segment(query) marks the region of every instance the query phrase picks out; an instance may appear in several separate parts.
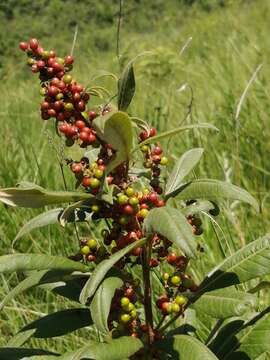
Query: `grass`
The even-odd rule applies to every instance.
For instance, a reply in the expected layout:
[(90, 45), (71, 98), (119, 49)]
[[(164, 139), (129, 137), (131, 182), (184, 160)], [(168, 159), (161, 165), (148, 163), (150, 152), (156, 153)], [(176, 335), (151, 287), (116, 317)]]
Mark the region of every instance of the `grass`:
[[(135, 66), (137, 83), (136, 96), (129, 111), (157, 126), (160, 131), (183, 124), (206, 121), (216, 125), (220, 130), (218, 135), (204, 130), (185, 134), (182, 138), (177, 137), (165, 144), (168, 154), (180, 155), (184, 150), (196, 146), (205, 147), (205, 154), (200, 166), (196, 169), (194, 176), (209, 177), (230, 181), (245, 188), (259, 200), (261, 211), (257, 214), (247, 206), (236, 203), (223, 205), (223, 214), (218, 219), (219, 228), (205, 219), (205, 233), (199, 240), (205, 249), (200, 266), (206, 271), (229, 253), (269, 231), (269, 182), (270, 169), (268, 152), (270, 135), (269, 117), (270, 113), (268, 83), (270, 78), (268, 29), (270, 5), (268, 0), (245, 1), (235, 1), (230, 7), (213, 9), (210, 13), (196, 7), (188, 11), (179, 6), (175, 12), (175, 1), (162, 9), (162, 16), (154, 9), (154, 18), (149, 19), (151, 26), (146, 24), (142, 8), (132, 17), (141, 16), (143, 20), (129, 18), (127, 24), (123, 24), (120, 40), (122, 59), (125, 60), (145, 51), (152, 52), (138, 59)], [(24, 54), (16, 54), (9, 61), (5, 61), (2, 70), (0, 119), (1, 127), (0, 139), (2, 148), (0, 155), (0, 171), (1, 187), (9, 187), (22, 180), (31, 181), (50, 189), (64, 189), (55, 148), (59, 150), (60, 140), (55, 137), (52, 123), (40, 122), (38, 111), (39, 96), (37, 80), (24, 68)], [(65, 229), (56, 226), (36, 231), (12, 245), (12, 241), (21, 226), (38, 211), (0, 207), (0, 222), (1, 254), (19, 251), (69, 255), (76, 251), (76, 241), (72, 226)], [(119, 69), (115, 53), (115, 23), (109, 23), (94, 31), (93, 25), (80, 27), (75, 52), (77, 63), (74, 72), (77, 78), (87, 85), (100, 69), (118, 73)], [(43, 314), (69, 307), (67, 301), (44, 292), (34, 290), (22, 295), (9, 304), (0, 315), (1, 345), (5, 345), (8, 339), (25, 324)], [(44, 30), (49, 21), (46, 14), (33, 21), (33, 36), (41, 35), (47, 45), (60, 46), (61, 51), (68, 52), (72, 42), (73, 31), (55, 29), (56, 35), (53, 39)], [(81, 331), (63, 338), (46, 341), (46, 347), (58, 351), (72, 349), (87, 338), (87, 332)], [(14, 39), (19, 38), (21, 33), (31, 35), (30, 18), (26, 13), (7, 39), (11, 45), (6, 51), (15, 54)], [(18, 282), (19, 277), (12, 274), (1, 278), (0, 299)], [(243, 100), (239, 117), (236, 117), (237, 106), (248, 83), (259, 64), (263, 64)], [(108, 87), (113, 95), (116, 90), (116, 84), (103, 79), (93, 83)], [(69, 171), (65, 169), (69, 190), (73, 184)], [(185, 118), (191, 99), (193, 93), (191, 114)], [(39, 340), (31, 340), (31, 345), (39, 345)], [(178, 91), (184, 84), (188, 84), (183, 91)]]

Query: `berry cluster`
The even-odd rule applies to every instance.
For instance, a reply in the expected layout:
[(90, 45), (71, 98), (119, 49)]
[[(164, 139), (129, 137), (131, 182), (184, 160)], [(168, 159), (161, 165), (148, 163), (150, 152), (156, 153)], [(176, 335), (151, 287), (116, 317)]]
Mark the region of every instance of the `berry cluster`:
[(82, 147), (95, 144), (97, 140), (95, 132), (91, 125), (92, 120), (98, 116), (98, 112), (92, 111), (86, 112), (86, 107), (90, 97), (82, 85), (76, 82), (68, 72), (72, 70), (74, 60), (72, 56), (68, 55), (64, 58), (57, 57), (56, 52), (52, 50), (50, 51), (44, 50), (40, 45), (37, 39), (30, 39), (29, 43), (23, 42), (20, 43), (21, 50), (25, 51), (28, 57), (27, 64), (30, 65), (33, 73), (39, 73), (39, 77), (41, 82), (41, 88), (40, 92), (44, 99), (40, 106), (41, 114), (42, 119), (47, 120), (50, 118), (55, 118), (57, 122), (59, 131), (67, 138), (67, 145), (72, 145), (77, 139)]

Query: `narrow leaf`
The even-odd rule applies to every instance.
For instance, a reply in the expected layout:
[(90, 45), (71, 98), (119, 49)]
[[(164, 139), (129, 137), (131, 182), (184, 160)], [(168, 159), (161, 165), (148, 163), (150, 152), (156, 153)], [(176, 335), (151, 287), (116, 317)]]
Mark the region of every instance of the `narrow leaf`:
[(79, 360), (83, 359), (106, 360), (113, 360), (128, 359), (139, 350), (143, 347), (143, 343), (139, 339), (129, 336), (126, 336), (115, 339), (108, 343), (98, 343), (93, 341), (89, 341), (88, 345), (74, 352), (65, 354), (57, 358), (60, 360)]
[(42, 206), (62, 203), (73, 202), (85, 199), (89, 199), (92, 195), (85, 193), (78, 192), (56, 191), (50, 191), (40, 188), (6, 188), (4, 189), (0, 189), (0, 201), (8, 205), (12, 206), (16, 206), (32, 208), (42, 207)]
[(86, 271), (88, 270), (88, 267), (83, 264), (79, 262), (76, 262), (66, 258), (58, 256), (54, 256), (39, 254), (13, 254), (11, 255), (5, 255), (0, 257), (0, 273), (7, 272), (19, 272), (31, 270), (44, 270), (48, 269), (52, 270), (56, 270)]
[(200, 160), (204, 150), (201, 148), (194, 148), (184, 153), (181, 157), (176, 163), (168, 179), (165, 190), (165, 195), (168, 196), (175, 191), (181, 186), (183, 180), (190, 172), (196, 165), (199, 161)]
[(56, 208), (58, 209), (53, 209), (45, 212), (33, 218), (22, 227), (16, 236), (14, 240), (15, 241), (19, 239), (19, 238), (35, 229), (46, 226), (52, 224), (54, 224), (58, 222), (58, 218), (61, 213), (64, 210), (61, 208)]
[(107, 323), (111, 305), (111, 301), (114, 295), (116, 289), (122, 286), (123, 282), (120, 278), (116, 277), (107, 277), (101, 284), (95, 294), (91, 303), (90, 308), (92, 318), (94, 323), (98, 330), (104, 333), (109, 332), (108, 325)]
[(9, 347), (2, 347), (4, 348), (0, 348), (0, 359), (3, 360), (21, 360), (25, 359), (25, 360), (32, 356), (35, 356), (37, 360), (39, 359), (39, 356), (46, 355), (58, 355), (48, 351), (40, 349), (21, 348)]
[(181, 250), (184, 254), (190, 258), (194, 258), (196, 255), (196, 243), (194, 237), (192, 233), (192, 229), (185, 217), (179, 210), (167, 206), (159, 208), (156, 208), (150, 211), (147, 217), (144, 222), (144, 228), (147, 233), (158, 233), (176, 244)]
[(233, 254), (226, 259), (209, 273), (200, 286), (199, 293), (204, 293), (204, 292), (226, 287), (248, 281), (252, 279), (266, 275), (270, 273), (270, 234), (268, 234), (250, 243)]
[(98, 264), (93, 273), (85, 285), (80, 295), (80, 301), (82, 304), (86, 304), (87, 300), (92, 297), (103, 279), (107, 273), (114, 265), (116, 263), (124, 256), (135, 248), (141, 246), (145, 243), (145, 238), (135, 242), (129, 245), (123, 249), (113, 254), (110, 258), (105, 260)]
[(254, 310), (257, 304), (257, 297), (247, 293), (235, 290), (233, 287), (228, 289), (223, 289), (209, 292), (200, 297), (200, 299), (195, 303), (193, 307), (198, 311), (215, 318), (221, 319), (225, 319), (229, 317), (236, 316), (240, 316), (247, 312), (247, 311)]
[(135, 79), (133, 67), (133, 62), (129, 62), (124, 69), (119, 79), (118, 84), (118, 109), (124, 111), (126, 111), (128, 107), (131, 102), (135, 92)]
[(258, 204), (255, 198), (252, 196), (245, 190), (234, 185), (230, 183), (217, 180), (209, 179), (200, 179), (191, 181), (183, 185), (174, 192), (169, 195), (172, 196), (177, 196), (177, 199), (183, 200), (200, 199), (204, 199), (208, 200), (217, 201), (224, 199), (233, 200), (237, 200), (245, 202), (251, 205), (258, 211)]

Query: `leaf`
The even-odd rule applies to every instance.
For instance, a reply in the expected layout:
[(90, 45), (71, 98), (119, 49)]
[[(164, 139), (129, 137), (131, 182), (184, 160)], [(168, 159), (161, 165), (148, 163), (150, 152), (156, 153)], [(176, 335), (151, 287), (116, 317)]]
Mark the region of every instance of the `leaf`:
[[(11, 300), (21, 293), (33, 287), (45, 284), (56, 283), (54, 282), (59, 281), (71, 276), (72, 275), (70, 270), (66, 271), (53, 270), (55, 271), (47, 270), (40, 271), (34, 271), (31, 275), (27, 277), (19, 283), (16, 287), (9, 291), (0, 304), (0, 310), (2, 310), (5, 305)], [(76, 281), (78, 281), (79, 274), (76, 274)], [(62, 287), (66, 284), (61, 281)]]
[(84, 271), (88, 271), (88, 267), (80, 262), (76, 262), (66, 258), (58, 256), (53, 256), (41, 254), (13, 254), (11, 255), (5, 255), (0, 257), (0, 273), (7, 272), (19, 272), (31, 270), (47, 270), (45, 269), (56, 270)]
[(194, 258), (196, 255), (196, 243), (194, 237), (192, 233), (192, 229), (185, 217), (179, 210), (172, 208), (168, 206), (164, 206), (166, 207), (156, 208), (151, 210), (148, 215), (144, 222), (144, 228), (147, 233), (158, 233), (176, 244), (183, 253), (190, 258)]
[(257, 304), (257, 297), (247, 293), (235, 290), (234, 288), (228, 288), (230, 289), (225, 289), (209, 292), (201, 296), (197, 302), (194, 305), (195, 310), (202, 313), (218, 319), (225, 319), (229, 317), (236, 316), (240, 316), (249, 311), (255, 308)]
[(77, 309), (69, 309), (56, 312), (45, 316), (32, 322), (19, 331), (22, 332), (27, 331), (31, 329), (35, 329), (35, 332), (31, 335), (36, 338), (49, 338), (61, 336), (67, 334), (83, 327), (90, 326), (92, 322), (89, 309), (83, 309), (79, 308)]
[(116, 289), (121, 287), (123, 285), (123, 281), (117, 277), (107, 277), (101, 284), (95, 294), (91, 303), (90, 308), (92, 318), (95, 325), (98, 330), (104, 333), (109, 332), (108, 325), (107, 323), (111, 305), (111, 302), (114, 295)]
[[(96, 201), (94, 197), (88, 200), (82, 200), (74, 203), (68, 206), (63, 210), (59, 219), (60, 224), (64, 227), (67, 223), (76, 221), (80, 221), (80, 217), (78, 215), (78, 211), (80, 211), (84, 209), (89, 212), (90, 212), (90, 205), (94, 203)], [(86, 219), (86, 215), (85, 217), (82, 219)]]
[(250, 243), (227, 258), (209, 273), (200, 286), (198, 293), (200, 294), (209, 291), (230, 286), (248, 281), (252, 279), (266, 275), (270, 273), (270, 234), (268, 234)]
[[(196, 201), (196, 203), (192, 204), (181, 209), (181, 211), (186, 217), (190, 215), (194, 215), (199, 213), (203, 211), (205, 212), (209, 212), (209, 210), (211, 210), (215, 208), (214, 204), (212, 202), (205, 200), (198, 200), (200, 201)], [(170, 198), (171, 201), (171, 199), (175, 201), (173, 198)]]
[(91, 163), (97, 160), (99, 152), (100, 152), (100, 149), (98, 148), (94, 148), (90, 150), (88, 150), (84, 153), (84, 157), (87, 157), (88, 158), (90, 163)]
[(98, 264), (94, 271), (92, 275), (88, 280), (83, 289), (80, 295), (80, 301), (82, 304), (86, 304), (87, 300), (92, 297), (103, 279), (108, 271), (125, 255), (134, 249), (134, 248), (142, 246), (146, 242), (145, 238), (140, 240), (136, 241), (126, 247), (115, 253), (107, 259)]
[(132, 125), (131, 121), (129, 117), (126, 113), (120, 111), (116, 112), (113, 111), (108, 114), (104, 116), (100, 116), (93, 121), (93, 125), (101, 139), (112, 145), (113, 149), (116, 150), (116, 154), (113, 160), (111, 160), (106, 169), (107, 173), (108, 173), (121, 163), (129, 160), (133, 139)]
[[(224, 358), (224, 360), (235, 360), (237, 359), (242, 360), (242, 354), (246, 355), (243, 359), (255, 359), (265, 352), (270, 350), (270, 344), (269, 340), (270, 332), (270, 314), (268, 313), (267, 315), (259, 319), (255, 324), (251, 323), (249, 327), (237, 335), (238, 342), (231, 350)], [(233, 351), (238, 344), (240, 345), (236, 351)]]
[(33, 218), (22, 227), (16, 236), (14, 240), (14, 242), (24, 235), (30, 232), (35, 229), (52, 224), (54, 224), (58, 222), (58, 218), (61, 213), (64, 210), (61, 208), (56, 208), (58, 209), (53, 209), (45, 212)]
[(204, 150), (201, 148), (194, 148), (184, 153), (175, 165), (168, 179), (165, 189), (165, 196), (169, 196), (172, 192), (176, 191), (181, 185), (183, 180), (190, 172), (196, 165), (199, 161), (202, 155)]
[(31, 329), (23, 332), (20, 332), (17, 334), (12, 338), (10, 340), (6, 345), (6, 347), (19, 347), (23, 345), (30, 337), (31, 339), (31, 337), (35, 331), (35, 329)]
[(126, 111), (128, 107), (131, 102), (135, 92), (135, 79), (133, 67), (133, 61), (132, 61), (127, 64), (122, 73), (119, 79), (118, 84), (118, 109), (124, 111)]
[(36, 359), (39, 359), (39, 356), (46, 355), (58, 355), (52, 352), (40, 349), (21, 348), (9, 347), (2, 347), (4, 348), (0, 348), (0, 359), (3, 360), (25, 360), (32, 356), (36, 356)]
[(71, 353), (64, 354), (57, 359), (61, 360), (77, 360), (84, 359), (107, 360), (122, 360), (130, 358), (134, 354), (143, 347), (143, 343), (139, 339), (129, 336), (126, 336), (111, 340), (109, 343), (98, 343), (90, 340), (87, 345), (80, 349)]
[(208, 129), (218, 131), (216, 127), (211, 124), (207, 123), (199, 123), (197, 124), (189, 125), (181, 127), (171, 130), (167, 131), (153, 137), (151, 137), (147, 139), (142, 142), (131, 151), (134, 152), (136, 151), (143, 145), (159, 141), (165, 139), (165, 138), (169, 138), (185, 131), (190, 130), (199, 129), (197, 128)]
[(50, 191), (40, 188), (32, 187), (34, 188), (8, 188), (0, 189), (0, 201), (8, 205), (12, 206), (16, 206), (32, 208), (43, 207), (41, 206), (63, 203), (69, 202), (73, 202), (85, 199), (88, 199), (93, 196), (87, 193), (78, 192), (56, 191)]
[(177, 360), (175, 359), (184, 360), (219, 360), (205, 345), (195, 338), (191, 336), (185, 335), (175, 335), (174, 337), (165, 339), (157, 344), (158, 348), (162, 349), (167, 353), (171, 354), (171, 358)]
[(258, 204), (255, 198), (252, 196), (245, 190), (234, 185), (230, 183), (217, 180), (209, 179), (200, 179), (191, 181), (183, 185), (174, 192), (169, 195), (172, 196), (177, 196), (177, 199), (181, 200), (202, 199), (217, 201), (223, 199), (233, 200), (237, 200), (245, 202), (251, 205), (258, 211)]

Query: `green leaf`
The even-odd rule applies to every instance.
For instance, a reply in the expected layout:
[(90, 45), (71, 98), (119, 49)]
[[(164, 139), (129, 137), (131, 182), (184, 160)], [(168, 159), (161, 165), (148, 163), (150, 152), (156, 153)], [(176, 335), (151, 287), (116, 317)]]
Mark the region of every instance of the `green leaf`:
[(227, 258), (210, 272), (201, 284), (198, 294), (213, 290), (230, 286), (248, 281), (252, 279), (266, 275), (270, 273), (270, 234), (268, 234), (250, 243)]
[(219, 360), (205, 345), (195, 338), (191, 336), (185, 335), (176, 335), (166, 339), (158, 343), (157, 346), (165, 351), (166, 353), (171, 354), (171, 359), (186, 360)]
[(10, 339), (6, 345), (6, 347), (18, 347), (22, 346), (34, 333), (35, 331), (35, 329), (31, 329), (23, 332), (20, 332)]
[(181, 186), (182, 182), (182, 181), (190, 172), (196, 165), (199, 161), (200, 160), (204, 150), (201, 148), (194, 148), (184, 153), (181, 157), (176, 163), (168, 179), (165, 189), (165, 195), (168, 196), (175, 191)]
[[(192, 204), (181, 209), (181, 211), (186, 217), (190, 215), (194, 215), (199, 213), (203, 211), (205, 212), (209, 212), (209, 210), (211, 210), (215, 208), (214, 204), (212, 202), (205, 200), (199, 200)], [(171, 198), (169, 199), (172, 200), (176, 201), (175, 199)]]
[(224, 199), (233, 200), (237, 200), (245, 202), (251, 205), (258, 211), (258, 204), (255, 198), (252, 196), (245, 190), (234, 185), (230, 183), (217, 180), (209, 179), (200, 179), (198, 180), (194, 180), (184, 184), (174, 192), (169, 195), (172, 196), (177, 196), (177, 199), (181, 200), (202, 199), (217, 201)]
[(195, 239), (192, 233), (192, 229), (185, 217), (179, 210), (172, 208), (168, 206), (164, 206), (166, 207), (156, 208), (151, 210), (148, 215), (144, 222), (144, 228), (147, 233), (158, 233), (176, 244), (181, 250), (184, 254), (190, 258), (194, 258), (196, 255), (196, 244)]
[(94, 120), (93, 125), (101, 139), (112, 145), (113, 149), (117, 151), (116, 152), (115, 158), (111, 160), (106, 169), (107, 172), (109, 172), (117, 166), (123, 162), (129, 160), (133, 139), (132, 125), (131, 121), (129, 117), (126, 113), (120, 111), (116, 112), (112, 112), (104, 116), (99, 117)]
[(37, 360), (43, 355), (58, 355), (48, 351), (40, 349), (21, 348), (9, 347), (2, 347), (4, 348), (0, 348), (0, 359), (3, 360), (25, 360), (32, 356), (35, 356)]
[[(269, 340), (270, 334), (270, 313), (261, 318), (253, 324), (252, 321), (250, 326), (242, 331), (237, 335), (238, 343), (235, 344), (235, 347), (230, 349), (231, 351), (224, 358), (224, 360), (233, 360), (250, 359), (254, 360), (265, 352), (270, 350), (270, 344)], [(237, 346), (238, 347), (236, 351), (234, 351)], [(245, 357), (240, 357), (243, 356), (245, 353)]]
[(124, 111), (126, 111), (128, 107), (131, 102), (135, 92), (135, 79), (133, 67), (133, 61), (132, 61), (127, 64), (122, 73), (119, 79), (118, 84), (118, 109)]
[(8, 205), (12, 206), (16, 206), (32, 208), (42, 207), (42, 206), (62, 203), (73, 202), (85, 199), (88, 199), (93, 196), (91, 194), (78, 192), (56, 191), (50, 191), (40, 188), (34, 188), (10, 188), (0, 189), (0, 201)]
[(244, 292), (238, 291), (233, 288), (223, 289), (209, 292), (201, 296), (197, 302), (193, 306), (197, 311), (215, 318), (220, 319), (225, 319), (229, 317), (236, 316), (240, 316), (247, 312), (247, 311), (254, 310), (257, 304), (257, 297), (253, 295)]
[(14, 240), (15, 241), (19, 239), (19, 238), (35, 229), (52, 224), (58, 223), (58, 218), (61, 213), (64, 210), (61, 208), (56, 208), (58, 209), (53, 209), (45, 212), (33, 218), (22, 227), (16, 236)]
[(79, 360), (84, 359), (107, 360), (118, 360), (127, 359), (134, 354), (143, 347), (143, 343), (139, 339), (132, 337), (128, 336), (124, 336), (113, 340), (108, 343), (99, 343), (92, 341), (88, 341), (88, 345), (74, 352), (65, 354), (57, 358), (60, 360)]
[(107, 273), (114, 265), (116, 263), (124, 256), (135, 248), (141, 246), (145, 243), (146, 239), (142, 239), (131, 244), (110, 256), (110, 258), (105, 260), (98, 264), (94, 271), (92, 275), (88, 280), (83, 289), (80, 295), (80, 301), (82, 304), (86, 304), (87, 300), (92, 297), (103, 279)]
[(92, 325), (92, 322), (89, 309), (83, 309), (79, 308), (77, 309), (69, 309), (56, 312), (45, 316), (32, 322), (19, 331), (21, 332), (27, 331), (35, 328), (35, 332), (31, 335), (36, 338), (50, 338), (64, 335), (74, 331), (81, 328)]
[(110, 276), (103, 281), (96, 292), (91, 303), (90, 308), (92, 318), (94, 323), (98, 330), (104, 333), (109, 332), (108, 325), (107, 323), (111, 305), (111, 302), (114, 295), (116, 289), (121, 287), (123, 285), (123, 281), (119, 278)]
[(160, 134), (153, 137), (151, 137), (147, 139), (142, 142), (131, 151), (134, 152), (136, 151), (143, 145), (159, 141), (179, 134), (188, 130), (192, 130), (200, 128), (204, 129), (208, 129), (218, 131), (216, 127), (211, 124), (207, 123), (200, 123), (198, 124), (188, 125), (164, 132)]
[(57, 256), (53, 256), (41, 254), (13, 254), (9, 255), (5, 255), (0, 257), (0, 273), (7, 272), (19, 272), (33, 270), (44, 270), (48, 269), (53, 270), (59, 270), (82, 271), (87, 271), (88, 267), (82, 263), (73, 261), (64, 257)]

